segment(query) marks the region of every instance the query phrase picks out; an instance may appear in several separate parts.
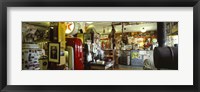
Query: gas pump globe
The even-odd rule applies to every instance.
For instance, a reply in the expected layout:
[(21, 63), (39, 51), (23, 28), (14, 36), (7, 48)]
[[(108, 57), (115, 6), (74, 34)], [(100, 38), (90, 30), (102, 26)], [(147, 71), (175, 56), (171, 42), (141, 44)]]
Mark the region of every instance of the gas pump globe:
[(74, 22), (65, 22), (66, 28), (66, 29), (65, 33), (68, 34), (72, 33), (75, 27), (75, 26)]
[(65, 33), (68, 35), (73, 35), (77, 33), (79, 28), (80, 28), (80, 24), (77, 22), (65, 22), (65, 29), (66, 27)]

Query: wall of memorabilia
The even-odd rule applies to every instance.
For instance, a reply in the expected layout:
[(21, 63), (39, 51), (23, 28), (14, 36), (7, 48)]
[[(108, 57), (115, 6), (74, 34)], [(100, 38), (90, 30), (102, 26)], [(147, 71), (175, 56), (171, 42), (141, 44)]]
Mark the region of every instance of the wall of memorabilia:
[(22, 41), (23, 43), (27, 43), (40, 42), (49, 41), (49, 27), (45, 26), (40, 26), (36, 25), (29, 23), (31, 24), (27, 23), (23, 23), (22, 26)]
[(26, 22), (28, 23), (22, 23), (22, 69), (35, 70), (39, 70), (40, 68), (39, 62), (39, 58), (44, 55), (47, 55), (48, 53), (48, 48), (49, 36), (49, 32), (48, 28), (50, 28), (46, 25), (37, 25), (37, 23), (32, 23)]
[(166, 28), (167, 32), (166, 43), (167, 46), (174, 47), (178, 46), (178, 22), (169, 22), (171, 23), (166, 23), (167, 29)]
[(129, 46), (130, 47), (129, 45), (133, 45), (131, 46), (136, 48), (134, 49), (142, 49), (149, 48), (152, 43), (153, 45), (154, 41), (156, 44), (157, 40), (156, 41), (157, 37), (157, 31), (149, 31), (145, 32), (127, 32), (123, 33), (123, 35), (126, 35), (122, 38), (122, 33), (117, 33), (115, 34), (115, 38), (117, 42), (117, 44), (120, 44), (120, 46), (125, 48), (125, 50), (127, 46), (130, 50)]

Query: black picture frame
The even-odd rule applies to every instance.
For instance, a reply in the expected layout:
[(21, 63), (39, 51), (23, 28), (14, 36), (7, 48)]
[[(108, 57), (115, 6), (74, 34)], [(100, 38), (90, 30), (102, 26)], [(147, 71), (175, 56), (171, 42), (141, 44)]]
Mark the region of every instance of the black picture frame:
[[(48, 52), (49, 52), (49, 55), (48, 55), (49, 57), (48, 57), (49, 62), (56, 63), (58, 64), (60, 63), (60, 55), (61, 53), (60, 53), (60, 43), (58, 42), (55, 43), (55, 42), (48, 42)], [(51, 58), (52, 55), (51, 55), (51, 51), (53, 51), (51, 50), (52, 49), (52, 47), (55, 47), (58, 50), (56, 51), (56, 56), (54, 60), (52, 60), (53, 58)], [(51, 45), (54, 45), (54, 46), (51, 46)], [(55, 60), (55, 59), (57, 59)], [(55, 46), (56, 45), (56, 46)], [(51, 46), (51, 47), (50, 46)], [(53, 55), (54, 56), (54, 55)]]
[[(200, 76), (199, 69), (199, 48), (200, 44), (199, 39), (200, 31), (199, 33), (200, 27), (200, 16), (200, 0), (1, 0), (0, 3), (0, 57), (0, 90), (3, 92), (33, 92), (37, 91), (37, 92), (41, 91), (52, 92), (65, 91), (78, 92), (82, 91), (89, 92), (87, 91), (94, 92), (92, 91), (105, 92), (111, 91), (120, 92), (173, 92), (199, 92), (200, 90), (199, 80)], [(135, 86), (127, 85), (120, 85), (116, 86), (112, 85), (86, 85), (88, 86), (79, 85), (75, 86), (71, 85), (66, 86), (56, 85), (51, 86), (45, 85), (41, 86), (37, 85), (7, 85), (7, 31), (7, 7), (70, 7), (89, 7), (87, 6), (95, 7), (149, 7), (193, 7), (193, 17), (194, 17), (193, 21), (194, 25), (193, 26), (194, 30), (193, 35), (193, 41), (194, 45), (193, 52), (194, 56), (193, 57), (193, 81), (194, 85), (183, 85), (185, 86), (177, 85), (139, 85)], [(174, 75), (170, 75), (168, 76), (172, 76)]]

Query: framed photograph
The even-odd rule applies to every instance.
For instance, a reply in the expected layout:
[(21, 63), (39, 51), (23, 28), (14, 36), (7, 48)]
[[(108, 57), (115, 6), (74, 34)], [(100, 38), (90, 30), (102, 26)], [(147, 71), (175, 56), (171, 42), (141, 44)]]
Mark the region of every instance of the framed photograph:
[[(71, 91), (76, 92), (85, 91), (122, 92), (185, 92), (200, 92), (199, 53), (200, 17), (200, 0), (99, 0), (45, 0), (4, 0), (0, 2), (0, 74), (0, 90), (3, 92), (17, 92), (50, 91)], [(162, 65), (155, 70), (152, 70), (147, 67), (144, 67), (148, 70), (143, 70), (143, 63), (147, 62), (140, 63), (141, 60), (148, 58), (149, 52), (140, 52), (136, 56), (133, 51), (129, 53), (129, 58), (127, 58), (126, 48), (132, 47), (123, 43), (119, 46), (120, 50), (124, 50), (123, 57), (118, 60), (127, 60), (126, 67), (131, 67), (131, 64), (142, 67), (134, 67), (134, 69), (114, 70), (80, 70), (80, 68), (76, 70), (67, 70), (67, 66), (74, 67), (79, 67), (84, 68), (80, 63), (78, 65), (76, 59), (82, 61), (86, 58), (82, 58), (83, 54), (77, 53), (78, 51), (83, 53), (80, 39), (72, 38), (68, 40), (69, 43), (65, 43), (66, 41), (58, 40), (58, 37), (65, 37), (64, 32), (59, 32), (59, 27), (54, 27), (57, 34), (51, 33), (48, 42), (40, 42), (33, 42), (31, 41), (37, 38), (30, 38), (28, 43), (34, 50), (28, 50), (22, 53), (23, 47), (22, 33), (24, 29), (22, 23), (27, 21), (32, 22), (41, 22), (34, 25), (47, 28), (49, 24), (43, 24), (42, 22), (94, 22), (102, 22), (103, 27), (93, 25), (97, 30), (95, 31), (102, 31), (102, 28), (115, 24), (116, 32), (120, 38), (120, 32), (127, 33), (125, 36), (132, 36), (127, 42), (131, 41), (139, 43), (133, 45), (133, 48), (151, 51), (152, 56), (154, 61), (167, 61), (169, 59), (172, 61), (177, 61), (173, 69), (160, 69), (161, 67), (167, 68), (169, 63), (162, 63)], [(39, 54), (43, 55), (45, 52), (48, 57), (47, 59), (43, 58), (45, 63), (54, 62), (60, 65), (60, 56), (65, 64), (59, 66), (60, 70), (43, 70), (43, 71), (26, 68), (26, 60), (35, 63), (40, 64), (40, 63), (34, 61), (39, 58)], [(170, 47), (177, 47), (175, 54), (173, 48), (165, 48), (169, 53), (166, 54), (171, 56), (173, 58), (162, 59), (162, 60), (158, 57), (154, 57), (152, 55), (160, 55), (163, 49), (152, 50), (148, 42), (153, 41), (159, 46), (165, 45), (165, 39), (157, 35), (165, 35), (160, 31), (173, 28), (178, 30), (167, 30), (170, 41), (176, 41), (176, 44), (170, 42), (166, 42)], [(152, 38), (158, 37), (159, 39), (147, 39), (143, 37), (147, 35), (146, 31), (155, 31), (155, 30), (160, 32), (153, 32)], [(127, 32), (130, 26), (134, 26), (135, 30), (140, 32), (130, 33)], [(91, 40), (91, 35), (87, 34), (84, 34), (83, 41)], [(173, 23), (166, 26), (163, 25), (167, 22)], [(46, 52), (37, 48), (44, 47)], [(155, 25), (152, 27), (144, 27), (148, 25)], [(83, 27), (79, 27), (84, 30), (84, 23), (82, 23)], [(41, 67), (46, 69), (46, 64)], [(64, 44), (62, 47), (61, 49), (59, 44)], [(22, 58), (22, 54), (28, 56), (24, 56), (25, 59)], [(34, 35), (31, 31), (29, 36)], [(160, 65), (158, 62), (155, 66)], [(21, 71), (24, 66), (25, 70)], [(32, 67), (32, 63), (28, 64)], [(58, 41), (60, 43), (53, 43)], [(63, 29), (67, 28), (66, 25)], [(149, 32), (149, 38), (151, 35)], [(134, 37), (137, 38), (135, 41)], [(31, 54), (29, 58), (29, 53)]]
[(49, 62), (59, 63), (60, 61), (60, 43), (50, 43), (48, 44), (49, 48)]

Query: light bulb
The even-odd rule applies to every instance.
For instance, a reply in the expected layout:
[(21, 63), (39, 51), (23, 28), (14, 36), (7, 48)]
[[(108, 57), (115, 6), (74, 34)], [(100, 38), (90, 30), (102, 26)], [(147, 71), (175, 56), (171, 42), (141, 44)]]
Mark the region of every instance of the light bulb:
[(143, 27), (141, 30), (141, 32), (146, 32), (146, 29)]

